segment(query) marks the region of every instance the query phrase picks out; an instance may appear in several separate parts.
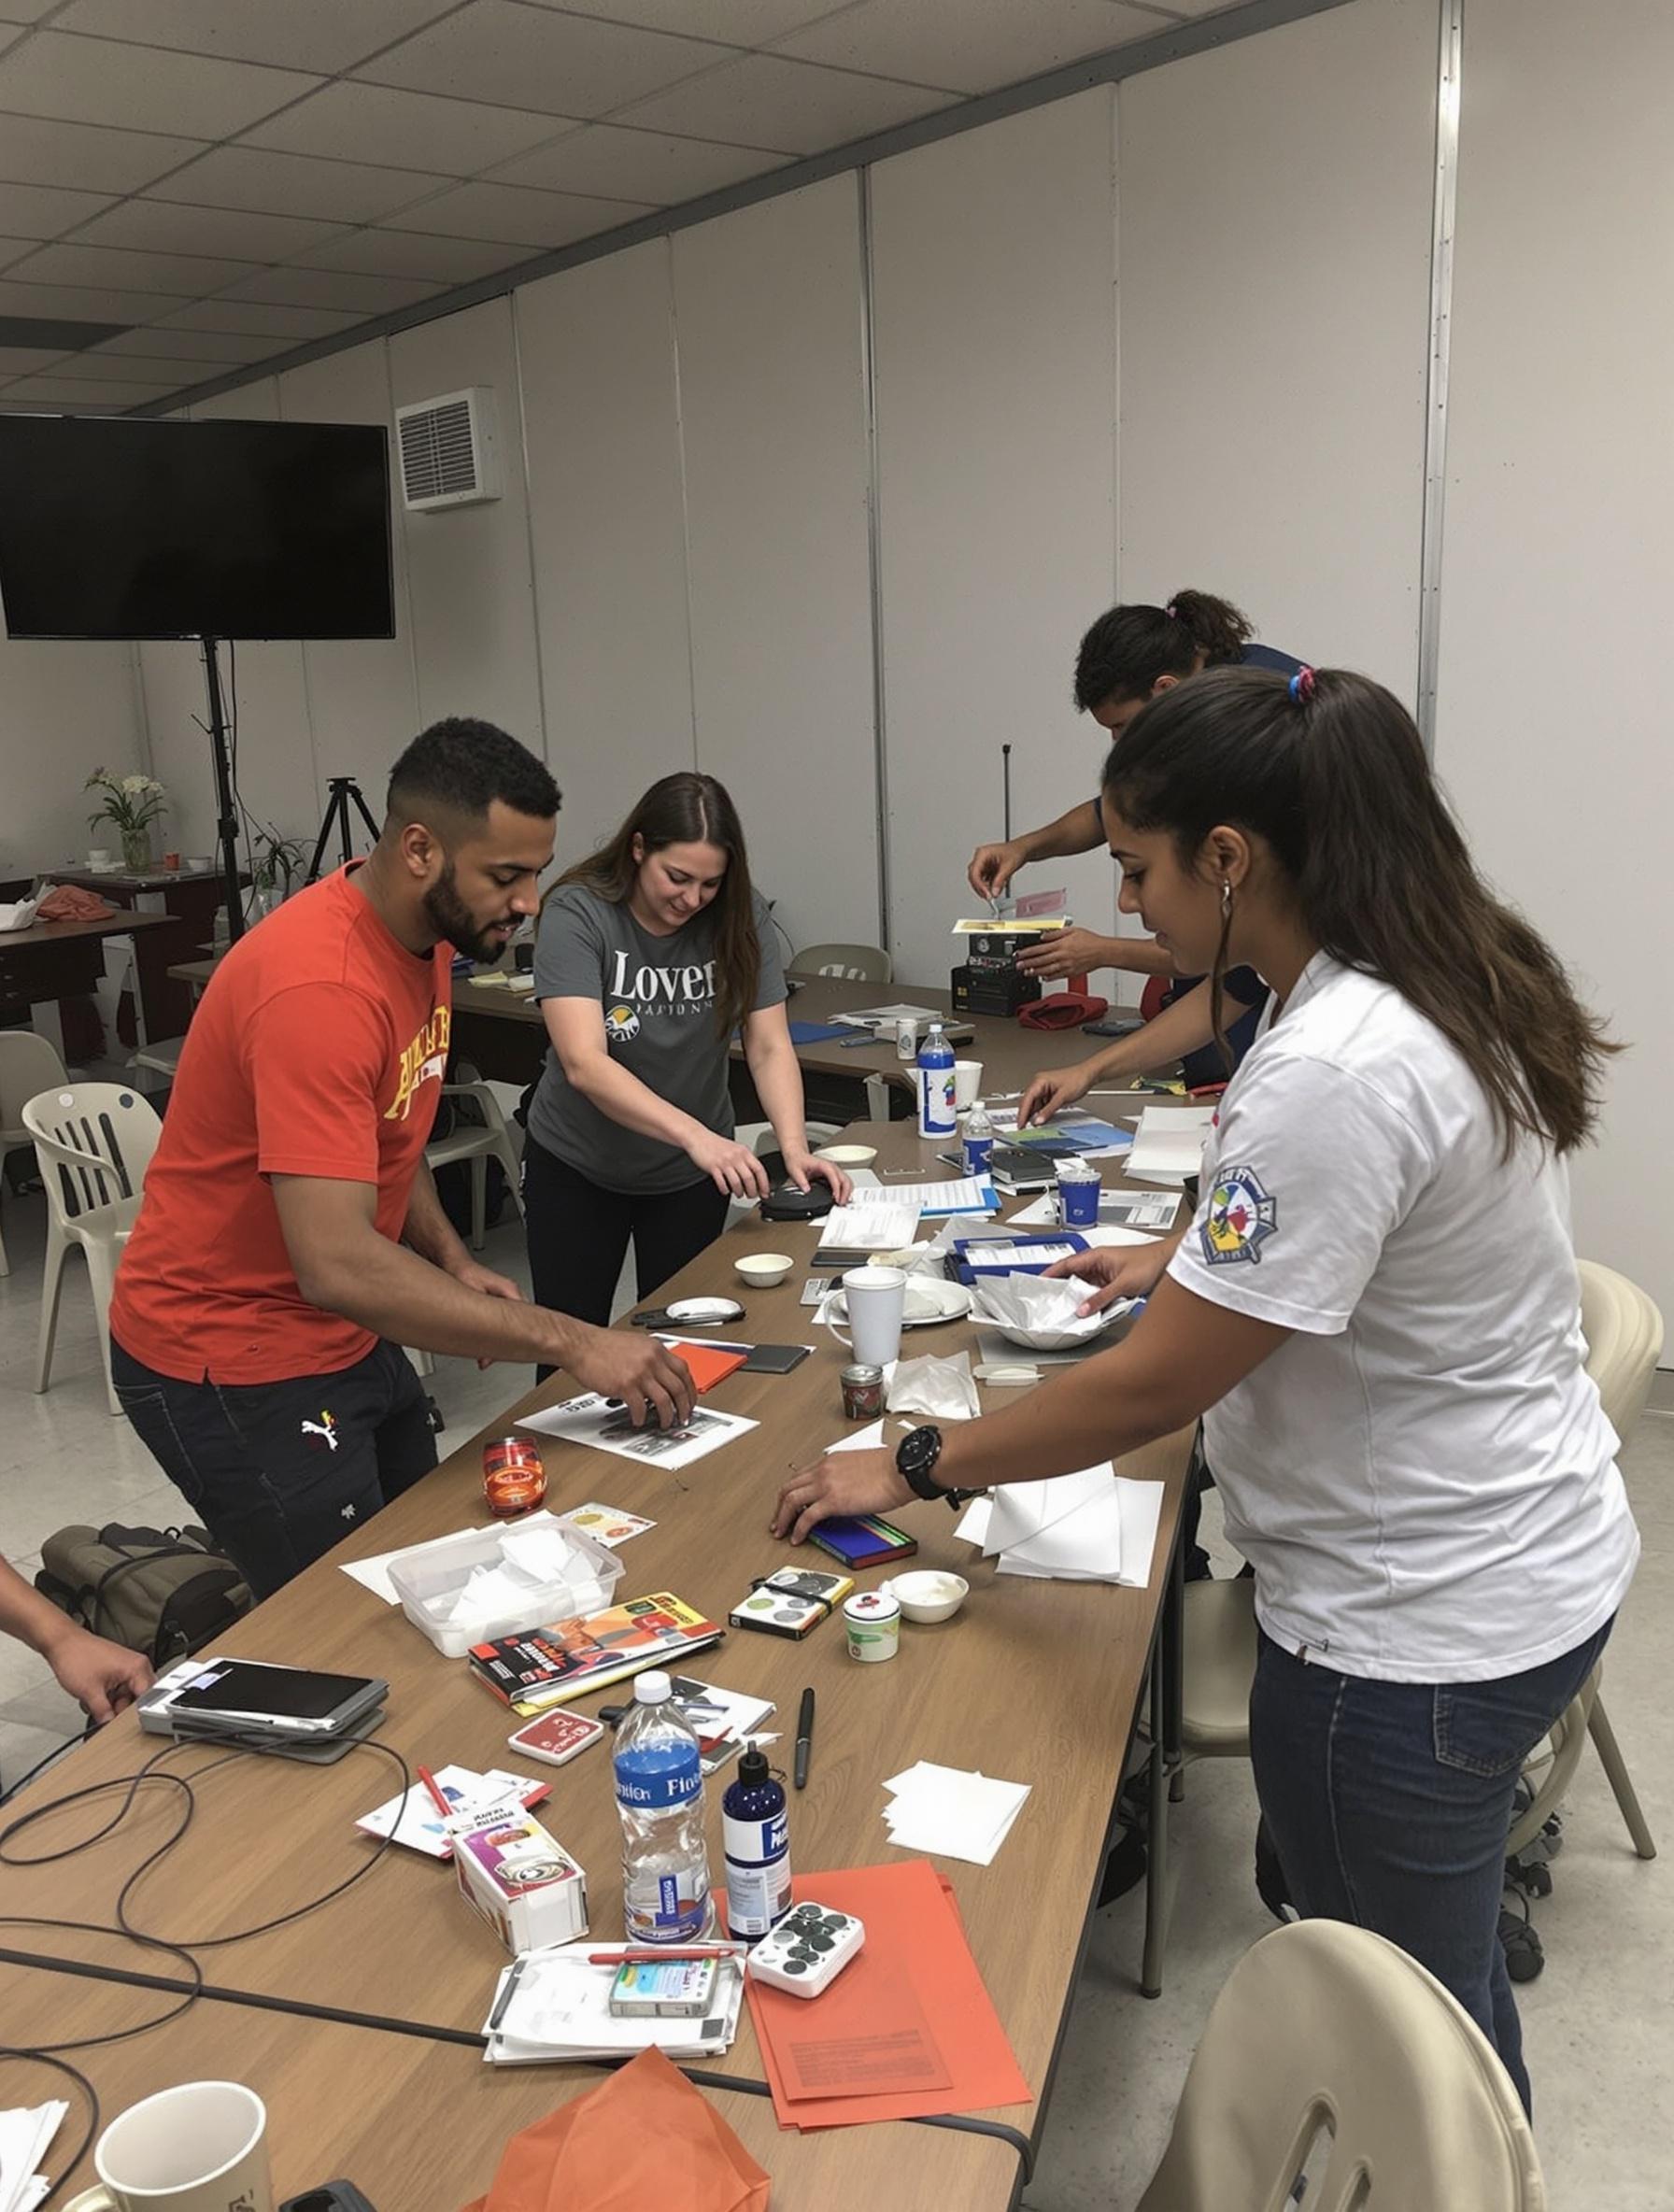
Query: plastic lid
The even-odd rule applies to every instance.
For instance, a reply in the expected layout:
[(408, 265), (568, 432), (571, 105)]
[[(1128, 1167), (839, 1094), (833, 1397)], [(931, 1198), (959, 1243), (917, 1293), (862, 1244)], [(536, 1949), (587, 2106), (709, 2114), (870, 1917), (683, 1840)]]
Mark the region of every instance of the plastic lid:
[(668, 1701), (673, 1694), (670, 1676), (664, 1671), (651, 1670), (637, 1676), (635, 1683), (635, 1697), (637, 1702), (651, 1704)]
[(758, 1786), (770, 1780), (770, 1768), (764, 1752), (757, 1745), (745, 1747), (739, 1762), (737, 1780), (748, 1786)]

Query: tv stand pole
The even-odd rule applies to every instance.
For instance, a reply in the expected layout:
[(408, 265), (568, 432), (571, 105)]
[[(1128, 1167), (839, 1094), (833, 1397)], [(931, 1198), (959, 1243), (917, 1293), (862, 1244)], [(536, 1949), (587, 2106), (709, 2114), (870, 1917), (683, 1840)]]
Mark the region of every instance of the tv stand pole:
[(206, 634), (201, 641), (204, 658), (209, 713), (209, 730), (219, 807), (218, 834), (220, 849), (229, 943), (238, 941), (245, 929), (238, 853), (238, 821), (219, 673), (217, 640)]

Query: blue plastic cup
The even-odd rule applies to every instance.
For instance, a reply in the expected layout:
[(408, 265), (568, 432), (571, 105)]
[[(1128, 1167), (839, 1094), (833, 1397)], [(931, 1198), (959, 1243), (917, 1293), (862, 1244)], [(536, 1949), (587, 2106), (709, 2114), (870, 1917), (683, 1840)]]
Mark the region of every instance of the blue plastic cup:
[(1073, 1174), (1059, 1173), (1058, 1189), (1062, 1223), (1067, 1227), (1085, 1227), (1098, 1225), (1101, 1178), (1094, 1170)]

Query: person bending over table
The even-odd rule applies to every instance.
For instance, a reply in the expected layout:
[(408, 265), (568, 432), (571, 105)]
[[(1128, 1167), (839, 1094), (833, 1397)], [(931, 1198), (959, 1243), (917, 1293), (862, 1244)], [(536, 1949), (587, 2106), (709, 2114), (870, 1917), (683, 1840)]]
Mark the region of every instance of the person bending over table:
[(593, 1328), (523, 1302), (516, 1283), (476, 1263), (447, 1222), (424, 1159), (447, 1058), (453, 952), (492, 959), (537, 901), (536, 878), (551, 860), (559, 792), (544, 765), (505, 732), (479, 720), (447, 719), (422, 732), (394, 764), (383, 831), (372, 855), (299, 893), (236, 943), (210, 979), (187, 1036), (136, 1224), (118, 1269), (111, 1312), (112, 1382), (135, 1430), (260, 1598), (269, 1595), (436, 1465), (425, 1398), (403, 1344), (437, 1353), (561, 1364), (589, 1387), (625, 1398), (634, 1420), (684, 1421), (692, 1407), (689, 1373), (662, 1345)]
[(729, 793), (713, 776), (682, 771), (654, 783), (611, 839), (562, 877), (543, 904), (533, 973), (551, 1045), (529, 1108), (523, 1184), (533, 1293), (544, 1307), (603, 1323), (630, 1241), (633, 1243), (638, 1298), (648, 1298), (721, 1231), (731, 1199), (758, 1199), (770, 1188), (763, 1163), (735, 1138), (728, 1079), (731, 1040), (742, 1025), (745, 1057), (793, 1183), (804, 1190), (817, 1177), (842, 1200), (851, 1186), (839, 1168), (811, 1156), (805, 1133), (802, 1077), (785, 1014), (786, 991), (768, 905), (752, 888), (742, 828)]
[(1608, 1420), (1585, 1369), (1565, 1159), (1593, 1133), (1609, 1043), (1546, 943), (1479, 878), (1406, 713), (1386, 689), (1353, 674), (1207, 674), (1145, 710), (1108, 761), (1102, 812), (1124, 897), (1194, 967), (1250, 961), (1274, 991), (1279, 1012), (1226, 1093), (1197, 1218), (1169, 1243), (1082, 1254), (1055, 1269), (1088, 1283), (1087, 1312), (1120, 1294), (1151, 1294), (1126, 1341), (981, 1422), (912, 1431), (899, 1450), (830, 1455), (784, 1485), (773, 1525), (800, 1541), (827, 1515), (894, 1510), (915, 1496), (1050, 1477), (1103, 1462), (1204, 1415), (1232, 1537), (1252, 1562), (1259, 1638), (1249, 1725), (1259, 1805), (1298, 1910), (1367, 1925), (1400, 1944), (1445, 1984), (1489, 2036), (1528, 2105), (1516, 2012), (1497, 1926), (1512, 1794), (1525, 1759), (1592, 1671), (1632, 1577), (1639, 1549)]
[(77, 1623), (37, 1591), (6, 1561), (0, 1559), (0, 1632), (26, 1643), (46, 1661), (62, 1688), (77, 1699), (93, 1724), (102, 1725), (150, 1687), (153, 1672), (144, 1654), (97, 1636)]
[[(1120, 738), (1143, 706), (1204, 668), (1239, 664), (1295, 673), (1300, 663), (1289, 655), (1253, 642), (1251, 624), (1239, 609), (1215, 595), (1183, 588), (1164, 607), (1137, 603), (1113, 607), (1088, 629), (1079, 645), (1073, 686), (1075, 704), (1114, 738)], [(1202, 977), (1178, 974), (1170, 952), (1152, 940), (1109, 936), (1074, 927), (1019, 955), (1018, 967), (1044, 982), (1109, 967), (1152, 975), (1177, 976), (1163, 1001), (1169, 1027), (1136, 1050), (1158, 1055), (1130, 1067), (1125, 1044), (1085, 1064), (1080, 1089), (1071, 1087), (1076, 1071), (1057, 1071), (1043, 1080), (1053, 1086), (1020, 1121), (1045, 1117), (1046, 1108), (1066, 1106), (1117, 1071), (1138, 1073), (1181, 1059), (1188, 1088), (1221, 1084), (1230, 1071), (1216, 1040), (1216, 1024)], [(967, 874), (977, 895), (996, 900), (1023, 864), (1094, 850), (1104, 842), (1097, 795), (1048, 825), (1004, 843), (978, 846)], [(1227, 1046), (1235, 1066), (1252, 1042), (1266, 992), (1253, 971), (1241, 966), (1225, 977)]]

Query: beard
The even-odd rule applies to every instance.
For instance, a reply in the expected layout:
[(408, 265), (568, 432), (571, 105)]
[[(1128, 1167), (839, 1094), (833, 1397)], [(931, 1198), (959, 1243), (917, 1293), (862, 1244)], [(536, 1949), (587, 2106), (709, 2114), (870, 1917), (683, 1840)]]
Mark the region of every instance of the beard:
[(479, 926), (457, 894), (453, 864), (449, 860), (439, 881), (424, 895), (423, 911), (440, 939), (446, 940), (460, 953), (476, 961), (490, 960), (498, 957), (504, 944), (496, 932)]

